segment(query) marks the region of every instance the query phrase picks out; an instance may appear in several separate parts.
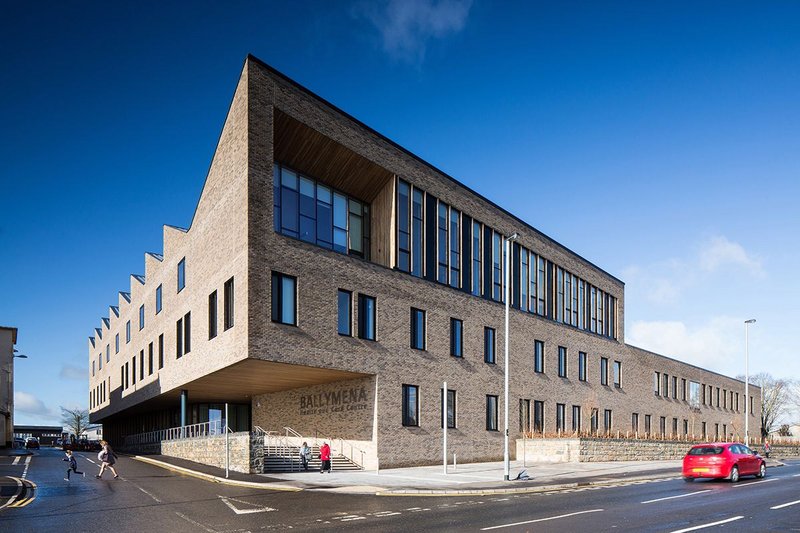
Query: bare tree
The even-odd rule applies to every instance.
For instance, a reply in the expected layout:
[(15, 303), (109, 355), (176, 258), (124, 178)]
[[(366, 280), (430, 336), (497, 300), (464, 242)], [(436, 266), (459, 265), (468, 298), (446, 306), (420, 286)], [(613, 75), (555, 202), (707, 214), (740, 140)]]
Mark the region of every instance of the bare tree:
[[(787, 417), (795, 406), (797, 401), (795, 390), (796, 384), (788, 379), (775, 378), (768, 373), (760, 373), (750, 377), (750, 383), (761, 387), (761, 434), (762, 438), (766, 437), (774, 430), (779, 427), (781, 422)], [(744, 379), (744, 376), (738, 376), (738, 379)]]
[(63, 426), (69, 429), (78, 439), (89, 427), (89, 417), (88, 410), (77, 408), (70, 409), (62, 406), (61, 409)]

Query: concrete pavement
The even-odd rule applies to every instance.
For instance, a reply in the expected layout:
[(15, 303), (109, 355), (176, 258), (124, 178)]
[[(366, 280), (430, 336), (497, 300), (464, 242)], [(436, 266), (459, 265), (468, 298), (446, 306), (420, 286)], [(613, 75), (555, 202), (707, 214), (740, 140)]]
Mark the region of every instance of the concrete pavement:
[[(513, 480), (523, 469), (531, 479), (525, 480), (503, 481), (503, 462), (478, 463), (459, 465), (455, 469), (450, 465), (446, 475), (442, 465), (368, 471), (338, 471), (322, 474), (316, 471), (290, 473), (252, 474), (230, 473), (226, 480), (224, 470), (165, 456), (134, 456), (135, 459), (210, 481), (271, 490), (314, 490), (340, 493), (394, 496), (415, 495), (447, 496), (544, 492), (586, 486), (597, 486), (680, 477), (681, 461), (632, 461), (577, 463), (529, 463), (525, 466), (522, 461), (511, 461), (510, 476)], [(770, 469), (783, 464), (771, 458), (767, 463)]]

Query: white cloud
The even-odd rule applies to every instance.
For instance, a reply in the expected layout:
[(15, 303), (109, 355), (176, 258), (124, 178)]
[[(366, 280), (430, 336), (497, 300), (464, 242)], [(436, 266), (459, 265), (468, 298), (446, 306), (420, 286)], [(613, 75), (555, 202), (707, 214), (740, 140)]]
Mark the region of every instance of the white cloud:
[(704, 245), (699, 256), (699, 263), (700, 267), (709, 272), (713, 272), (725, 266), (729, 265), (741, 267), (755, 275), (759, 276), (763, 275), (762, 265), (760, 260), (749, 255), (740, 244), (733, 242), (722, 236), (718, 236), (710, 239)]
[(50, 408), (40, 399), (34, 395), (23, 391), (17, 390), (14, 394), (14, 405), (15, 413), (23, 413), (37, 418), (48, 419), (58, 418), (60, 413)]
[(82, 381), (87, 379), (87, 374), (86, 369), (71, 365), (63, 365), (59, 373), (59, 377), (73, 380)]
[(363, 2), (356, 7), (358, 14), (370, 20), (381, 34), (384, 50), (396, 58), (418, 64), (424, 60), (428, 41), (433, 38), (440, 39), (460, 31), (464, 28), (472, 2), (471, 0), (388, 0), (383, 2)]
[(742, 373), (743, 357), (742, 319), (730, 317), (715, 317), (704, 323), (690, 326), (680, 321), (636, 321), (626, 329), (626, 343), (701, 367), (727, 375), (734, 376)]

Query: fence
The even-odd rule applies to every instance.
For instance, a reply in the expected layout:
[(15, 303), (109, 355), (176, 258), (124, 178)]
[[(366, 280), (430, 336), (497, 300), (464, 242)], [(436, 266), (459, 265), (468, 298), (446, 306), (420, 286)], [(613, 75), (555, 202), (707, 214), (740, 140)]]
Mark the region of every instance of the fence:
[(215, 420), (213, 421), (159, 430), (126, 436), (124, 442), (124, 448), (133, 448), (148, 447), (166, 441), (210, 436), (223, 434), (225, 429), (225, 420)]

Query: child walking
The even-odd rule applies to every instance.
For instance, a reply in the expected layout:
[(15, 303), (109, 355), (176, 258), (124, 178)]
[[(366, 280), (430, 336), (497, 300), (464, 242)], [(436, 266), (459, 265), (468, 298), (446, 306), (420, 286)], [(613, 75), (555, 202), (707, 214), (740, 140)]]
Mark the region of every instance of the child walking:
[(66, 457), (62, 460), (68, 462), (69, 464), (67, 471), (67, 477), (63, 478), (67, 481), (71, 481), (70, 480), (71, 471), (77, 474), (81, 474), (85, 478), (85, 473), (77, 470), (77, 462), (71, 450), (66, 450)]

